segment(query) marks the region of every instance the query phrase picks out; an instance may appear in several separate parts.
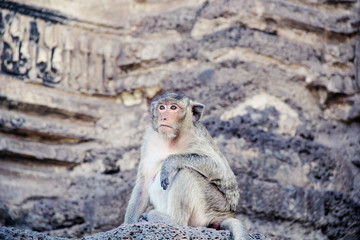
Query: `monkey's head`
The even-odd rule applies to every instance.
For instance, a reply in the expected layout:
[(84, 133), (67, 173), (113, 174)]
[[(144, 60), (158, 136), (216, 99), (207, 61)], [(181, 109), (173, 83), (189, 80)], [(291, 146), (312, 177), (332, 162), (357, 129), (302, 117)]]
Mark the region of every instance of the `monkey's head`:
[(167, 93), (155, 99), (151, 104), (150, 109), (152, 117), (152, 126), (154, 130), (161, 134), (165, 137), (169, 139), (173, 139), (177, 138), (182, 131), (192, 127), (194, 122), (199, 121), (202, 115), (204, 109), (204, 105), (194, 102), (184, 95), (180, 93), (170, 92), (172, 93)]

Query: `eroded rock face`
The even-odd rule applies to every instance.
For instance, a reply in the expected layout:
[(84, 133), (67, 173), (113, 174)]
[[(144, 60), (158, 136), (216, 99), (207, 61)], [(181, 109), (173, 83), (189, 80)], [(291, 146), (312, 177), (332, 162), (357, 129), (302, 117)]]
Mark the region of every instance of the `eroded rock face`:
[[(199, 228), (184, 227), (160, 223), (139, 223), (135, 224), (125, 224), (108, 232), (94, 234), (94, 235), (82, 238), (85, 240), (110, 239), (210, 239), (228, 240), (232, 239), (229, 231), (216, 230), (208, 228), (198, 227)], [(23, 230), (10, 227), (0, 227), (0, 235), (1, 239), (8, 240), (34, 239), (35, 240), (64, 240), (67, 238), (51, 237), (45, 235), (45, 234), (27, 230)], [(267, 240), (268, 238), (262, 234), (249, 234), (249, 240)]]
[(39, 231), (50, 236), (73, 238), (86, 236), (116, 228), (122, 224), (128, 199), (135, 180), (142, 135), (149, 120), (148, 103), (158, 94), (168, 91), (180, 91), (206, 106), (203, 122), (226, 156), (237, 177), (241, 196), (236, 216), (244, 220), (250, 233), (261, 232), (274, 239), (356, 239), (360, 234), (360, 40), (360, 1), (311, 1), (265, 0), (243, 1), (230, 0), (108, 1), (83, 0), (59, 4), (58, 0), (0, 2), (0, 225)]

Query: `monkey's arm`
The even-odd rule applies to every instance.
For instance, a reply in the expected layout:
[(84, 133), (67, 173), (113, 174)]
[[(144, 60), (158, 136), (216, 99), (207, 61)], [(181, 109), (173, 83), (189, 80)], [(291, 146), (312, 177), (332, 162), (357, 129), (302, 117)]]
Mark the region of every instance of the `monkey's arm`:
[(164, 162), (162, 166), (160, 179), (162, 188), (166, 190), (170, 183), (169, 179), (169, 175), (173, 173), (178, 171), (183, 168), (188, 168), (194, 170), (205, 177), (211, 183), (215, 184), (221, 193), (222, 192), (226, 198), (231, 210), (235, 210), (238, 203), (239, 193), (238, 194), (237, 184), (235, 176), (230, 168), (227, 164), (220, 164), (215, 161), (211, 159), (207, 156), (195, 154), (180, 154), (178, 155), (172, 155), (167, 158)]
[(132, 192), (130, 200), (128, 204), (125, 216), (125, 220), (124, 223), (134, 223), (138, 221), (142, 213), (144, 213), (149, 203), (149, 198), (147, 189), (145, 187), (146, 184), (141, 181), (137, 181), (137, 182)]

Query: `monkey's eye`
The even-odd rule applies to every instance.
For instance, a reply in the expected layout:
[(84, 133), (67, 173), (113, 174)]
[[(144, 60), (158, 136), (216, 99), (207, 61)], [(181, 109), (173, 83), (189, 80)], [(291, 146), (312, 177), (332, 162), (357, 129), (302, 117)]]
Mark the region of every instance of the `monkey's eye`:
[(177, 106), (175, 105), (173, 105), (169, 108), (172, 110), (176, 110), (177, 108)]
[(160, 110), (164, 110), (165, 108), (165, 106), (164, 105), (160, 105), (159, 108)]

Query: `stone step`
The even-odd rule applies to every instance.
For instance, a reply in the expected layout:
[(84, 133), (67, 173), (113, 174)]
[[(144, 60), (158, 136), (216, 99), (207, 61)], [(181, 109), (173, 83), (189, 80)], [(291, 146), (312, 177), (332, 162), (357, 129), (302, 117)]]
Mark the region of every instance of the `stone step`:
[(36, 142), (65, 143), (78, 143), (90, 141), (96, 138), (95, 133), (95, 127), (82, 124), (73, 123), (67, 120), (60, 120), (52, 118), (45, 118), (37, 116), (33, 116), (19, 112), (4, 110), (0, 109), (0, 131), (9, 134), (19, 136), (25, 139)]
[(21, 158), (26, 159), (32, 161), (52, 161), (69, 165), (75, 165), (81, 163), (84, 159), (86, 148), (82, 148), (79, 144), (75, 145), (49, 144), (40, 143), (12, 137), (7, 136), (4, 134), (0, 134), (0, 159), (13, 158)]

